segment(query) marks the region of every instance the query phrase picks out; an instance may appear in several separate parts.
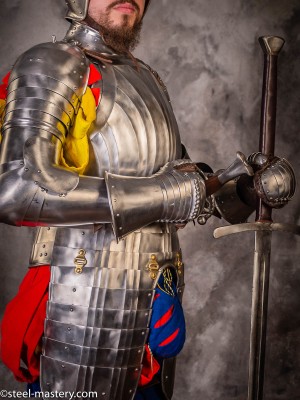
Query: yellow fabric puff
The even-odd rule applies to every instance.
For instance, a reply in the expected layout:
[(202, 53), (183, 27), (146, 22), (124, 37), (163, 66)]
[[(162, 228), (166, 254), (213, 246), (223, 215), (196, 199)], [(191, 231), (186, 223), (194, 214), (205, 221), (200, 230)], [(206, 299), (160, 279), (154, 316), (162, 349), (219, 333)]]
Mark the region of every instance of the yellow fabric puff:
[(88, 86), (86, 91), (82, 98), (81, 105), (75, 118), (73, 126), (72, 126), (64, 144), (61, 154), (60, 164), (65, 167), (79, 174), (83, 174), (89, 161), (89, 155), (88, 132), (96, 117), (96, 104), (94, 96), (90, 88)]

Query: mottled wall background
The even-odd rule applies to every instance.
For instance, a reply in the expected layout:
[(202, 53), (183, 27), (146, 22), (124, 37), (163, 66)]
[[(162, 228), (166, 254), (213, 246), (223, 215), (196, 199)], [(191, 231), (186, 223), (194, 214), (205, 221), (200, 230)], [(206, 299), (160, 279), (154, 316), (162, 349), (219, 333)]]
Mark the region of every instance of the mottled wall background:
[[(299, 183), (300, 165), (299, 111), (300, 89), (300, 4), (298, 0), (184, 0), (154, 0), (145, 21), (142, 43), (137, 51), (138, 56), (158, 70), (168, 87), (184, 141), (193, 159), (204, 161), (218, 169), (228, 165), (235, 156), (235, 151), (240, 150), (248, 154), (256, 150), (258, 145), (259, 119), (262, 67), (262, 54), (256, 39), (261, 35), (271, 34), (282, 35), (287, 42), (280, 57), (277, 154), (288, 158), (294, 165)], [(193, 399), (217, 400), (246, 399), (252, 275), (252, 257), (253, 237), (250, 233), (218, 240), (212, 238), (213, 229), (222, 222), (213, 220), (204, 227), (189, 225), (181, 234), (186, 273), (186, 291), (184, 299), (188, 331), (186, 345), (178, 360), (177, 377), (174, 400)], [(266, 371), (265, 400), (300, 400), (300, 269), (299, 265), (300, 239), (289, 234), (274, 234), (273, 245)], [(52, 33), (62, 38), (68, 24), (63, 21), (64, 5), (63, 0), (2, 0), (0, 11), (0, 74), (5, 75), (18, 55), (32, 45), (42, 41), (50, 41)], [(1, 258), (0, 281), (1, 311), (14, 294), (25, 272), (32, 238), (32, 231), (0, 225), (0, 244)], [(277, 220), (300, 224), (299, 189), (293, 202), (282, 211), (274, 213)], [(0, 388), (16, 389), (24, 386), (14, 382), (10, 373), (1, 365)]]

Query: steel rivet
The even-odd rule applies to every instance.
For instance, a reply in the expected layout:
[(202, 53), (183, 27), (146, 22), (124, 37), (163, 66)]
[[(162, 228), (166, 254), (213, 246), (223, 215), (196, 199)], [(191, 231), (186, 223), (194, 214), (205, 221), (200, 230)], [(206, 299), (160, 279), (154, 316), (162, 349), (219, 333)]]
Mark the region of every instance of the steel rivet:
[(66, 329), (69, 331), (71, 331), (71, 328), (69, 327)]
[(41, 247), (45, 248), (47, 246), (45, 244)]
[(75, 310), (72, 308), (70, 308), (70, 311), (73, 312)]
[(76, 288), (73, 288), (73, 292), (76, 292)]
[(85, 232), (80, 233), (84, 236), (85, 234)]
[(44, 253), (44, 256), (47, 256), (47, 253)]
[(62, 364), (61, 367), (64, 368), (65, 368), (65, 365)]
[(44, 256), (42, 255), (44, 254), (40, 253), (40, 257)]

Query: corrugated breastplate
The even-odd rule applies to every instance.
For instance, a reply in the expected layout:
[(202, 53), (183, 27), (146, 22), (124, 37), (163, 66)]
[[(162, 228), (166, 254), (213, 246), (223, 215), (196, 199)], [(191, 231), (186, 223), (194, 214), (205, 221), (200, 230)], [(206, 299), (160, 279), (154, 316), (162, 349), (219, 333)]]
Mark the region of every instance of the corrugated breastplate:
[[(179, 270), (178, 286), (183, 287), (183, 273), (178, 255), (180, 250), (175, 226), (157, 223), (133, 233), (117, 243), (109, 223), (99, 229), (53, 228), (41, 228), (35, 245), (33, 264), (44, 264), (49, 262), (49, 255), (53, 246), (51, 261), (52, 270), (41, 367), (42, 391), (98, 391), (98, 398), (125, 400), (134, 398), (141, 370), (144, 348), (147, 338), (155, 284), (163, 268), (170, 264)], [(148, 176), (154, 173), (167, 162), (180, 157), (181, 152), (178, 131), (171, 107), (162, 87), (147, 67), (141, 64), (138, 72), (129, 59), (124, 63), (120, 61), (112, 65), (100, 63), (96, 64), (102, 75), (101, 87), (102, 97), (97, 113), (97, 120), (90, 135), (90, 162), (87, 175), (103, 177), (104, 171), (133, 176)]]

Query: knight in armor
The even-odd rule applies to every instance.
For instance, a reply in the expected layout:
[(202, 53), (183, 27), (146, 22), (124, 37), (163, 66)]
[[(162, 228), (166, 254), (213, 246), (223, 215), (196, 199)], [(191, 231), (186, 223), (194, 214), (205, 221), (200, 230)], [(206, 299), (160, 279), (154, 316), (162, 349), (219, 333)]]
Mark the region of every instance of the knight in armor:
[(289, 164), (283, 159), (270, 160), (262, 154), (251, 155), (249, 161), (258, 171), (254, 178), (232, 180), (219, 173), (219, 183), (226, 183), (214, 195), (207, 184), (209, 176), (215, 177), (211, 169), (203, 164), (193, 164), (182, 145), (168, 94), (158, 74), (131, 54), (150, 0), (67, 0), (70, 27), (63, 41), (39, 44), (22, 54), (4, 81), (0, 94), (4, 111), (0, 163), (0, 220), (6, 224), (36, 227), (37, 232), (30, 260), (30, 267), (17, 296), (8, 306), (2, 325), (1, 351), (3, 360), (20, 381), (35, 382), (39, 376), (42, 392), (96, 392), (102, 400), (172, 399), (176, 356), (184, 344), (185, 330), (181, 302), (184, 286), (184, 270), (177, 233), (178, 227), (195, 220), (203, 224), (210, 215), (222, 216), (230, 222), (245, 220), (253, 210), (253, 199), (258, 195), (274, 207), (285, 205), (294, 193), (294, 174)]

